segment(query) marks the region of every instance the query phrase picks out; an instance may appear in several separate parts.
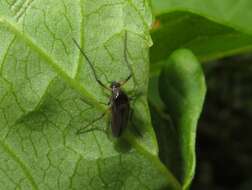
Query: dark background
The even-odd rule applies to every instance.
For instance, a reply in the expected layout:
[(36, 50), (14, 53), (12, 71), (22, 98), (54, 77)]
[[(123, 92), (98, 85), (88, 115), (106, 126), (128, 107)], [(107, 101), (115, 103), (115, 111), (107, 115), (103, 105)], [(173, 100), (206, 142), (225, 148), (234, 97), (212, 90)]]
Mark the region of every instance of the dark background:
[(196, 174), (191, 189), (194, 190), (252, 190), (252, 124), (252, 55), (243, 55), (239, 56), (227, 58), (213, 62), (203, 64), (204, 71), (206, 76), (207, 84), (207, 93), (203, 111), (199, 123), (197, 133), (197, 163)]

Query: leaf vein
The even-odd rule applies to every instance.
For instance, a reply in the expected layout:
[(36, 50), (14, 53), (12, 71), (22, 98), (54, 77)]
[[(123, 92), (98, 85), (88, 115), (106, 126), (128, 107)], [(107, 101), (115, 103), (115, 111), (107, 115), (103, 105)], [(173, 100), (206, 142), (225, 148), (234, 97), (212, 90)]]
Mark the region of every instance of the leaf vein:
[(32, 186), (32, 187), (34, 190), (38, 190), (39, 189), (37, 184), (36, 184), (35, 180), (32, 175), (27, 166), (22, 161), (14, 152), (8, 145), (1, 140), (0, 141), (0, 145), (3, 149), (13, 160), (14, 161), (19, 165), (22, 170)]
[(104, 106), (100, 104), (94, 96), (95, 95), (91, 94), (78, 82), (69, 76), (64, 70), (60, 68), (59, 63), (47, 53), (44, 49), (39, 47), (30, 36), (27, 35), (19, 30), (16, 26), (14, 26), (16, 25), (6, 18), (2, 17), (0, 17), (0, 24), (7, 26), (9, 30), (15, 34), (21, 39), (29, 46), (41, 56), (52, 69), (55, 73), (59, 76), (70, 86), (78, 92), (83, 95), (83, 99), (89, 104), (92, 105), (101, 110), (105, 110)]

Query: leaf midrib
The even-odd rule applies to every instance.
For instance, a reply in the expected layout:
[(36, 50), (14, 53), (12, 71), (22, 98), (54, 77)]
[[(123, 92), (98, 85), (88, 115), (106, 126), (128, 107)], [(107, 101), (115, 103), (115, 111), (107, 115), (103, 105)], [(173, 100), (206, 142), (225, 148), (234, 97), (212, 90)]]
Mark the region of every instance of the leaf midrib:
[(61, 69), (58, 62), (50, 56), (48, 54), (46, 51), (38, 46), (33, 39), (32, 39), (27, 35), (23, 32), (22, 32), (16, 27), (14, 23), (13, 23), (8, 19), (4, 17), (0, 17), (0, 22), (4, 25), (17, 36), (24, 41), (37, 52), (40, 56), (46, 60), (46, 64), (48, 64), (58, 76), (59, 76), (66, 82), (74, 89), (78, 91), (79, 93), (83, 95), (83, 99), (85, 100), (87, 104), (91, 105), (102, 111), (106, 109), (101, 105), (95, 97), (91, 94), (81, 85), (72, 78)]

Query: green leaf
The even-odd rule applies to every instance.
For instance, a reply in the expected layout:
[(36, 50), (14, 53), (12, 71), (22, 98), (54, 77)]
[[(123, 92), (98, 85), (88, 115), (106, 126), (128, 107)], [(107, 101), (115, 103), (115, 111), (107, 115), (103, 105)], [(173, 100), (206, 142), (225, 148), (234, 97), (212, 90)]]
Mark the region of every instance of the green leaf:
[[(152, 1), (153, 11), (156, 16), (156, 27), (152, 30), (152, 34), (154, 45), (151, 49), (151, 60), (152, 66), (151, 70), (153, 74), (160, 71), (160, 65), (162, 65), (171, 52), (178, 48), (187, 48), (192, 50), (199, 60), (203, 61), (207, 61), (244, 52), (250, 52), (252, 49), (252, 29), (250, 23), (252, 15), (250, 10), (252, 5), (249, 0), (245, 0), (240, 2), (227, 0), (221, 1), (192, 1), (190, 0), (185, 2), (173, 0), (171, 1), (159, 0), (157, 1)], [(230, 8), (231, 6), (236, 8), (234, 9)]]
[[(164, 66), (164, 67), (160, 76), (159, 83), (160, 94), (163, 101), (170, 116), (165, 117), (160, 114), (155, 116), (158, 117), (162, 116), (162, 120), (156, 119), (161, 122), (158, 126), (160, 126), (158, 136), (161, 140), (159, 143), (163, 152), (161, 152), (161, 157), (169, 168), (172, 168), (173, 173), (178, 177), (183, 185), (183, 189), (188, 189), (194, 175), (195, 165), (195, 149), (196, 127), (202, 108), (206, 91), (204, 76), (201, 67), (196, 58), (189, 50), (183, 49), (179, 49), (174, 52)], [(168, 149), (164, 146), (170, 147)]]
[[(149, 67), (148, 60), (148, 50), (151, 44), (149, 30), (152, 18), (148, 2), (144, 0), (133, 0), (123, 1), (117, 0), (105, 1), (101, 0), (75, 1), (66, 0), (44, 1), (4, 1), (0, 1), (0, 147), (0, 166), (1, 186), (5, 189), (61, 189), (180, 189), (180, 185), (171, 173), (158, 159), (156, 138), (151, 125), (146, 97)], [(133, 78), (123, 87), (126, 92), (141, 92), (142, 96), (132, 103), (134, 111), (134, 119), (143, 137), (137, 136), (131, 125), (120, 140), (113, 139), (105, 130), (109, 120), (109, 115), (95, 124), (100, 130), (94, 130), (88, 133), (77, 135), (76, 131), (103, 113), (107, 109), (100, 102), (106, 103), (108, 99), (104, 90), (97, 83), (89, 66), (71, 39), (76, 39), (92, 62), (101, 81), (109, 85), (109, 81), (114, 80), (119, 81), (125, 79), (132, 70)], [(126, 30), (128, 35), (126, 52), (130, 67), (126, 65), (125, 48), (125, 38)]]
[(168, 13), (168, 12), (183, 11), (192, 13), (206, 17), (218, 23), (221, 23), (232, 28), (236, 28), (243, 33), (252, 34), (252, 25), (251, 27), (252, 11), (251, 13), (252, 2), (249, 0), (236, 1), (234, 0), (224, 0), (220, 1), (216, 0), (203, 0), (205, 1), (197, 0), (189, 0), (185, 1), (171, 0), (168, 1), (164, 0), (152, 0), (152, 6), (154, 14), (157, 16)]

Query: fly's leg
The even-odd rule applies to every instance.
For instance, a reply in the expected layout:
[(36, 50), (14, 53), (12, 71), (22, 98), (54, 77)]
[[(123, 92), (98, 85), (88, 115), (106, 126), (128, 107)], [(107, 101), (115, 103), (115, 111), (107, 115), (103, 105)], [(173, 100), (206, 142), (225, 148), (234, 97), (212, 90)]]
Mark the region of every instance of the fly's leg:
[(122, 87), (126, 82), (127, 84), (128, 80), (132, 77), (132, 74), (131, 74), (124, 80), (119, 82)]
[(103, 130), (99, 128), (95, 128), (87, 129), (94, 124), (96, 122), (102, 119), (107, 113), (110, 109), (110, 106), (104, 113), (92, 121), (82, 128), (81, 128), (75, 133), (77, 134), (81, 134), (89, 132), (95, 130)]
[(130, 109), (129, 118), (132, 125), (134, 129), (138, 136), (143, 137), (140, 131), (135, 124), (133, 118), (134, 110), (132, 109)]
[(110, 137), (110, 129), (111, 123), (111, 119), (107, 120), (105, 132), (108, 138)]
[[(106, 105), (110, 105), (110, 101), (107, 103), (99, 101), (100, 104)], [(87, 102), (81, 97), (80, 96), (80, 100), (84, 102), (85, 103)], [(109, 98), (111, 96), (107, 94), (106, 94)]]
[(130, 100), (134, 100), (140, 96), (143, 95), (143, 92), (137, 92), (136, 94), (136, 90), (138, 85), (137, 86), (137, 81), (133, 72), (132, 66), (131, 65), (129, 61), (128, 48), (128, 35), (127, 31), (125, 31), (124, 46), (124, 59), (130, 72), (130, 75), (124, 80), (120, 82), (121, 86), (125, 84), (125, 83), (129, 81), (128, 80), (132, 78), (133, 80), (133, 90), (131, 90), (128, 94), (130, 98)]
[(128, 38), (127, 31), (125, 31), (124, 46), (124, 53), (123, 51), (124, 55), (124, 59), (130, 72), (129, 76), (124, 80), (119, 82), (122, 87), (125, 83), (126, 83), (133, 77), (134, 82), (135, 84), (135, 79), (133, 73), (132, 68), (130, 64), (128, 59), (127, 48), (127, 44)]
[(130, 101), (134, 101), (140, 97), (144, 95), (142, 94), (144, 93), (140, 92), (137, 93), (133, 91), (128, 93), (129, 95), (129, 99)]
[[(130, 72), (130, 76), (129, 74), (130, 78), (133, 74), (133, 71), (128, 59), (128, 52), (127, 54), (128, 46), (128, 35), (127, 31), (125, 31), (124, 46), (124, 58), (128, 68)], [(133, 77), (133, 78), (135, 82), (134, 75)]]
[(75, 39), (74, 38), (72, 39), (75, 44), (85, 58), (92, 70), (95, 77), (96, 82), (105, 89), (109, 90), (110, 91), (112, 90), (104, 84), (104, 83), (100, 81), (93, 66), (94, 65), (92, 65), (90, 60), (86, 54), (82, 49)]
[(112, 101), (112, 97), (110, 95), (109, 97), (109, 101), (106, 103), (98, 101), (100, 102), (98, 103), (105, 105), (110, 106)]

